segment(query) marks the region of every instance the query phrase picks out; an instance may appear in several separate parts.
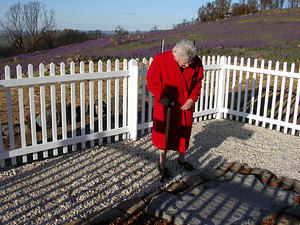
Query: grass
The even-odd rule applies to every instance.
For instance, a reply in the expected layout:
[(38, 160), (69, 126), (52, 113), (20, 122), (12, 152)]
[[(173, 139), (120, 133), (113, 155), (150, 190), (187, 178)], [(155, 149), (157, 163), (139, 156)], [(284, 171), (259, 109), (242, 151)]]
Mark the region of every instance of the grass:
[[(106, 61), (107, 59), (111, 59), (113, 64), (114, 59), (119, 58), (121, 63), (124, 58), (129, 59), (139, 57), (151, 57), (160, 52), (161, 39), (165, 39), (165, 50), (169, 50), (179, 40), (184, 38), (196, 41), (196, 45), (199, 55), (220, 55), (265, 59), (265, 68), (268, 60), (292, 63), (296, 62), (296, 73), (300, 62), (300, 30), (295, 28), (300, 26), (300, 9), (285, 9), (262, 12), (258, 14), (233, 18), (225, 20), (201, 24), (197, 24), (173, 30), (152, 32), (118, 37), (104, 38), (66, 46), (54, 49), (25, 54), (0, 60), (0, 76), (4, 77), (4, 65), (10, 65), (11, 69), (11, 79), (16, 77), (15, 68), (17, 64), (21, 65), (25, 77), (28, 64), (33, 64), (37, 76), (38, 64), (43, 63), (46, 65), (52, 62), (56, 64), (57, 74), (59, 74), (59, 63), (75, 58), (85, 62), (92, 60), (96, 63), (100, 60)], [(2, 99), (6, 100), (3, 88), (0, 92)], [(1, 104), (3, 111), (7, 107), (4, 101)], [(66, 63), (66, 73), (69, 74), (69, 65)], [(2, 114), (2, 122), (6, 120), (5, 116)], [(78, 61), (77, 59), (76, 66), (78, 74)], [(17, 113), (17, 104), (13, 104), (16, 109)], [(40, 104), (36, 101), (36, 105)]]
[(196, 24), (181, 28), (170, 30), (133, 34), (120, 37), (111, 37), (88, 41), (81, 43), (64, 46), (59, 48), (35, 52), (34, 53), (18, 55), (13, 57), (0, 59), (0, 76), (3, 80), (4, 74), (4, 66), (8, 64), (11, 68), (11, 73), (15, 75), (15, 69), (16, 65), (20, 64), (25, 72), (29, 63), (32, 64), (36, 72), (40, 63), (48, 64), (52, 62), (57, 65), (62, 62), (66, 62), (68, 58), (74, 58), (79, 55), (79, 59), (85, 61), (93, 60), (95, 62), (99, 60), (133, 58), (154, 57), (161, 49), (160, 45), (162, 39), (165, 39), (165, 50), (170, 50), (178, 40), (184, 39), (195, 40), (197, 49), (199, 55), (220, 55), (256, 58), (275, 61), (288, 62), (287, 64), (296, 63), (296, 69), (300, 62), (300, 30), (295, 28), (300, 27), (300, 8), (288, 9), (264, 11), (256, 14), (232, 18), (213, 22)]

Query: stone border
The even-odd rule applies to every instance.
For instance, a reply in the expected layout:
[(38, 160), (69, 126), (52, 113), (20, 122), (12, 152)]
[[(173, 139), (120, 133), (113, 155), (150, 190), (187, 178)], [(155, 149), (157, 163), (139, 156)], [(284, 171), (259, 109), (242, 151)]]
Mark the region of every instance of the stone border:
[(295, 179), (285, 178), (287, 177), (279, 178), (270, 171), (258, 168), (252, 168), (245, 164), (237, 162), (226, 162), (216, 169), (205, 171), (195, 175), (184, 178), (183, 181), (170, 184), (165, 190), (161, 189), (158, 190), (146, 195), (122, 202), (117, 206), (113, 208), (107, 208), (99, 212), (92, 213), (84, 216), (81, 218), (64, 225), (80, 225), (103, 224), (107, 224), (120, 217), (124, 217), (133, 215), (145, 209), (150, 202), (152, 198), (164, 192), (174, 193), (175, 194), (216, 179), (222, 176), (228, 172), (239, 173), (245, 175), (253, 175), (263, 182), (271, 186), (285, 189), (291, 191), (295, 192), (299, 195), (294, 200), (294, 204), (290, 207), (274, 215), (274, 218), (270, 218), (270, 221), (263, 221), (262, 224), (285, 224), (300, 224), (300, 181)]

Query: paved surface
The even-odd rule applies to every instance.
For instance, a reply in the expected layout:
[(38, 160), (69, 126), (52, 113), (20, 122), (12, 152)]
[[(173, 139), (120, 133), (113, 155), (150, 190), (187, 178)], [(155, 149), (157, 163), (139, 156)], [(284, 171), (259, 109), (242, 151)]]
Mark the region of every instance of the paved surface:
[(293, 205), (293, 200), (296, 195), (294, 192), (270, 186), (260, 181), (253, 175), (247, 175), (228, 173), (227, 174), (213, 181), (206, 183), (176, 194), (166, 192), (154, 197), (147, 208), (147, 212), (171, 221), (177, 225), (184, 224), (189, 224), (196, 225), (200, 224), (211, 225), (236, 224), (257, 224), (276, 213), (284, 209)]
[(205, 171), (199, 174), (187, 177), (181, 182), (174, 183), (170, 185), (164, 190), (160, 189), (156, 191), (137, 198), (126, 201), (113, 208), (108, 208), (100, 212), (87, 215), (80, 219), (70, 223), (67, 225), (100, 224), (108, 224), (117, 218), (135, 214), (143, 210), (148, 213), (165, 219), (177, 225), (184, 224), (203, 224), (207, 225), (240, 224), (264, 224), (300, 225), (300, 181), (293, 179), (276, 177), (273, 173), (267, 170), (256, 168), (251, 168), (245, 164), (234, 162), (228, 162), (216, 169)]

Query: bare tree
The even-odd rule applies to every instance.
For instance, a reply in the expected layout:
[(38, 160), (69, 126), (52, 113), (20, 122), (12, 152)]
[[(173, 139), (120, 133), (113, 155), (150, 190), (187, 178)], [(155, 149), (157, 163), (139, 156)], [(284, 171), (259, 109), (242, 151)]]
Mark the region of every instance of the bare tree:
[(249, 10), (250, 13), (256, 13), (258, 10), (258, 5), (257, 0), (247, 0), (247, 3)]
[(288, 0), (288, 6), (291, 8), (295, 8), (300, 7), (300, 1), (298, 0)]
[(54, 29), (55, 25), (54, 18), (54, 14), (53, 10), (47, 10), (42, 3), (36, 1), (34, 2), (29, 2), (26, 4), (18, 3), (11, 6), (5, 15), (6, 21), (4, 22), (0, 22), (0, 25), (4, 30), (8, 36), (10, 41), (13, 46), (17, 48), (19, 52), (26, 53), (24, 52), (36, 50), (39, 43), (42, 39), (45, 33), (49, 31)]
[(24, 23), (22, 15), (23, 9), (21, 3), (13, 4), (5, 14), (6, 22), (0, 21), (0, 25), (4, 30), (8, 36), (8, 40), (13, 47), (17, 49), (20, 53), (25, 51), (24, 40), (24, 33), (25, 35), (24, 28)]
[(279, 8), (281, 8), (282, 9), (284, 5), (285, 0), (279, 0)]
[(262, 10), (269, 10), (275, 8), (272, 0), (260, 0), (261, 11)]
[(231, 4), (231, 0), (215, 0), (215, 9), (216, 17), (220, 19), (225, 18), (229, 16), (229, 12)]
[(118, 36), (122, 36), (127, 35), (130, 33), (126, 30), (125, 29), (125, 28), (119, 25), (118, 25), (115, 30), (115, 32)]
[(44, 6), (39, 2), (30, 2), (24, 5), (23, 13), (24, 23), (26, 30), (29, 34), (30, 35), (29, 39), (31, 47), (32, 50), (36, 50), (37, 46), (39, 42), (42, 38), (44, 33), (53, 29), (55, 25), (54, 24), (54, 11), (52, 10), (46, 10)]
[(213, 21), (216, 20), (215, 13), (215, 2), (209, 2), (204, 6), (200, 7), (198, 10), (198, 21), (203, 22)]
[(158, 31), (157, 25), (154, 25), (152, 29), (151, 28), (150, 32), (154, 32)]

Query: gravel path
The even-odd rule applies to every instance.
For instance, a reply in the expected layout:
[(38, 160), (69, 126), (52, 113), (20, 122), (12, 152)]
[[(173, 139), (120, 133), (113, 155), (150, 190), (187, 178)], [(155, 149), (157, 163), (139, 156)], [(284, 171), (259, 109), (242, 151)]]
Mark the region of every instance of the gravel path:
[(252, 167), (257, 167), (269, 170), (281, 178), (283, 176), (300, 180), (300, 156), (299, 151), (300, 137), (293, 136), (275, 131), (242, 123), (225, 120), (212, 120), (196, 123), (193, 127), (193, 135), (191, 139), (191, 146), (187, 154), (187, 160), (195, 166), (196, 170), (187, 172), (177, 165), (177, 152), (169, 151), (167, 158), (167, 166), (175, 177), (161, 184), (159, 175), (156, 169), (158, 155), (152, 146), (150, 135), (145, 136), (134, 142), (126, 140), (105, 146), (90, 149), (6, 170), (0, 170), (0, 224), (62, 224), (77, 219), (85, 214), (115, 206), (121, 202), (150, 192), (203, 170), (219, 167), (224, 161), (235, 161), (245, 163)]

